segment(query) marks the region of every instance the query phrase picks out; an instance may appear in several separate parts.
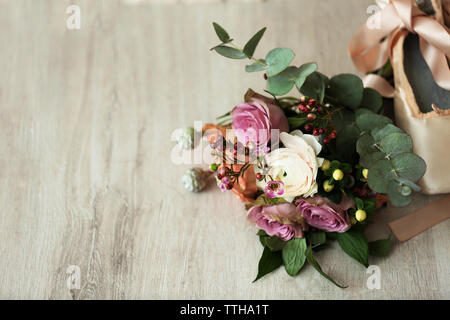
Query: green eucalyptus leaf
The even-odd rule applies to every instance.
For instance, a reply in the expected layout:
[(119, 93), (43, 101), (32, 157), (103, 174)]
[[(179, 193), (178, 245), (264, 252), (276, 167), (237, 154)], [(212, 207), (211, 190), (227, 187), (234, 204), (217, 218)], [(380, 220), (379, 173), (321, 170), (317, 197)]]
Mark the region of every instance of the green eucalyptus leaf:
[(420, 191), (421, 189), (422, 188), (413, 182), (407, 179), (400, 177), (395, 176), (394, 179), (396, 181), (403, 185), (408, 186), (415, 191)]
[(383, 152), (389, 155), (389, 154), (396, 153), (396, 154), (404, 152), (412, 152), (413, 144), (411, 137), (407, 134), (398, 132), (395, 132), (388, 135), (381, 139), (380, 144)]
[(274, 95), (283, 95), (287, 93), (293, 88), (295, 76), (297, 72), (297, 68), (292, 66), (291, 66), (275, 76), (267, 78), (267, 91)]
[(363, 93), (363, 97), (361, 103), (360, 108), (366, 108), (376, 113), (377, 113), (381, 110), (383, 103), (382, 96), (375, 90), (371, 88), (364, 88)]
[(390, 236), (386, 239), (382, 239), (370, 242), (369, 243), (369, 254), (373, 256), (381, 257), (385, 257), (389, 254), (391, 243), (391, 236)]
[(374, 164), (380, 160), (385, 159), (385, 154), (381, 152), (376, 152), (366, 155), (360, 157), (360, 165), (366, 168), (371, 168)]
[(307, 248), (306, 239), (304, 238), (300, 239), (294, 238), (287, 242), (284, 246), (282, 250), (282, 258), (286, 271), (289, 275), (294, 276), (298, 273), (303, 266), (305, 262), (306, 258), (305, 253)]
[(378, 151), (379, 150), (374, 147), (375, 143), (375, 142), (373, 138), (370, 134), (364, 133), (358, 138), (358, 140), (356, 144), (356, 149), (360, 156), (364, 156)]
[(246, 72), (257, 72), (262, 71), (266, 69), (265, 62), (265, 60), (264, 59), (260, 59), (259, 62), (255, 62), (251, 64), (246, 66), (245, 68)]
[(343, 233), (339, 233), (337, 236), (338, 242), (343, 251), (366, 267), (370, 266), (369, 265), (368, 258), (368, 244), (367, 240), (364, 235), (360, 232), (348, 231)]
[(356, 158), (356, 154), (355, 145), (358, 140), (360, 133), (359, 129), (354, 125), (348, 125), (337, 135), (336, 144), (336, 152), (340, 160), (347, 162), (353, 163)]
[[(392, 163), (397, 172), (400, 177), (407, 179), (413, 182), (417, 182), (425, 174), (426, 168), (426, 164), (424, 160), (418, 156), (412, 153), (401, 153), (392, 158)], [(370, 171), (369, 174), (370, 177)]]
[(220, 46), (215, 47), (214, 50), (221, 55), (228, 58), (235, 59), (244, 59), (248, 57), (243, 53), (235, 48), (223, 45), (218, 45)]
[(266, 27), (264, 27), (255, 34), (246, 44), (243, 49), (243, 52), (250, 58), (252, 57), (258, 44), (260, 41), (263, 35), (266, 30)]
[(276, 252), (272, 252), (269, 248), (265, 247), (264, 249), (258, 265), (258, 274), (254, 281), (253, 282), (257, 281), (258, 280), (265, 275), (269, 274), (270, 273), (275, 270), (283, 264), (281, 253), (280, 251)]
[(216, 33), (219, 39), (223, 42), (227, 42), (230, 38), (228, 34), (220, 25), (215, 22), (213, 22), (213, 26)]
[(392, 124), (392, 120), (384, 116), (376, 114), (365, 113), (356, 117), (356, 122), (358, 126), (361, 131), (370, 133), (373, 128), (379, 127), (383, 127), (388, 124)]
[(346, 127), (346, 126), (351, 124), (355, 122), (355, 112), (352, 111), (346, 108), (343, 109), (338, 111), (333, 114), (332, 115), (332, 120), (334, 127), (338, 132), (338, 133)]
[(395, 175), (390, 161), (386, 159), (382, 159), (378, 161), (370, 168), (368, 176), (368, 184), (371, 189), (379, 193), (387, 193), (388, 189), (388, 183), (386, 182), (392, 181)]
[(299, 91), (304, 95), (319, 101), (321, 103), (323, 102), (325, 94), (325, 90), (329, 80), (326, 76), (316, 71), (309, 75), (304, 82)]
[(341, 288), (345, 288), (348, 286), (343, 286), (339, 284), (335, 281), (327, 274), (324, 272), (319, 264), (315, 259), (313, 253), (312, 248), (313, 247), (309, 246), (306, 251), (306, 258), (309, 264), (311, 264), (319, 273), (321, 275), (338, 287)]
[(361, 108), (356, 109), (354, 113), (355, 113), (355, 117), (357, 117), (363, 114), (375, 114), (374, 112), (366, 108), (361, 107)]
[(392, 182), (389, 182), (387, 194), (388, 194), (389, 200), (392, 204), (393, 205), (397, 207), (402, 207), (406, 206), (410, 204), (412, 200), (412, 194), (406, 195), (402, 195), (399, 189), (401, 186), (398, 182), (394, 181), (390, 181)]
[(392, 124), (388, 124), (380, 128), (378, 127), (371, 130), (371, 134), (376, 142), (378, 142), (382, 140), (383, 138), (392, 133), (404, 133), (404, 131)]
[(318, 67), (316, 62), (312, 62), (310, 63), (306, 63), (302, 65), (298, 68), (298, 73), (296, 77), (295, 82), (296, 87), (300, 90), (306, 79), (309, 75), (316, 71)]
[(327, 96), (328, 95), (337, 99), (338, 103), (355, 110), (361, 103), (363, 96), (364, 87), (362, 81), (358, 76), (350, 74), (340, 74), (331, 78), (328, 84), (327, 92)]
[(268, 53), (266, 57), (267, 73), (268, 77), (273, 77), (287, 68), (294, 58), (295, 54), (291, 49), (285, 48), (275, 48)]

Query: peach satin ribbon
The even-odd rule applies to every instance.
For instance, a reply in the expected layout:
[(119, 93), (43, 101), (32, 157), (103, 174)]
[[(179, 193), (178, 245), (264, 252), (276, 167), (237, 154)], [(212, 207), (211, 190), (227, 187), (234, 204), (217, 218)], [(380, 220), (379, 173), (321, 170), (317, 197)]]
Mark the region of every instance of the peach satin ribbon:
[[(433, 75), (437, 84), (446, 90), (450, 90), (450, 70), (447, 61), (447, 57), (450, 57), (450, 35), (447, 27), (441, 24), (432, 17), (427, 15), (419, 9), (413, 0), (390, 0), (390, 2), (381, 10), (369, 19), (378, 18), (379, 25), (375, 25), (367, 23), (361, 27), (350, 41), (348, 49), (354, 64), (358, 70), (365, 73), (377, 70), (383, 66), (391, 56), (393, 43), (401, 30), (405, 29), (410, 32), (418, 34), (420, 41), (420, 46), (422, 54)], [(364, 80), (365, 86), (374, 88), (380, 92), (383, 96), (392, 97), (394, 93), (394, 90), (387, 81), (377, 75), (370, 74)], [(373, 23), (378, 21), (372, 20)]]

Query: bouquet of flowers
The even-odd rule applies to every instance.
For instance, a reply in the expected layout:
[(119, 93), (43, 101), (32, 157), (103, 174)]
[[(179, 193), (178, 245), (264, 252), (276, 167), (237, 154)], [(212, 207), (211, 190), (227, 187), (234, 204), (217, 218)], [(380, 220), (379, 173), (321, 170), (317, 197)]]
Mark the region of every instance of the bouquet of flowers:
[[(211, 49), (223, 56), (233, 59), (249, 59), (253, 62), (245, 67), (246, 72), (264, 72), (268, 95), (262, 95), (248, 89), (243, 102), (218, 119), (218, 123), (205, 125), (202, 131), (209, 143), (214, 162), (210, 164), (209, 172), (214, 174), (218, 185), (223, 191), (232, 190), (245, 204), (247, 218), (259, 228), (257, 235), (264, 248), (255, 281), (283, 265), (288, 275), (295, 276), (307, 261), (323, 276), (336, 285), (342, 287), (324, 272), (314, 257), (315, 252), (327, 247), (328, 241), (337, 241), (343, 251), (366, 267), (369, 265), (369, 255), (387, 256), (391, 238), (368, 242), (363, 232), (374, 212), (388, 200), (395, 206), (405, 206), (410, 203), (413, 191), (421, 190), (415, 183), (425, 174), (426, 163), (412, 152), (413, 146), (410, 136), (394, 125), (391, 119), (383, 115), (383, 99), (377, 91), (364, 87), (360, 77), (349, 74), (340, 74), (330, 78), (317, 71), (318, 65), (313, 62), (293, 67), (294, 52), (287, 48), (274, 48), (262, 60), (254, 57), (255, 50), (266, 29), (261, 29), (240, 49), (222, 27), (214, 23), (214, 29), (221, 43)], [(189, 171), (183, 179), (186, 186), (194, 192), (204, 187), (204, 172), (197, 168)], [(179, 138), (179, 144), (190, 148), (194, 131), (188, 128)], [(286, 96), (294, 87), (300, 92), (298, 96)]]

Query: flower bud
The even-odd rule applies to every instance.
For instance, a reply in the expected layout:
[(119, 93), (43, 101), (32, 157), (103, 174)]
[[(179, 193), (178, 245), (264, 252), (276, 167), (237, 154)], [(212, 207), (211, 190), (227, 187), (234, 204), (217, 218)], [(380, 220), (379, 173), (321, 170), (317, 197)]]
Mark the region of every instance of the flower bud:
[(207, 183), (207, 179), (208, 177), (207, 175), (202, 169), (198, 168), (192, 168), (187, 171), (182, 177), (182, 183), (185, 189), (191, 192), (199, 192), (204, 189)]

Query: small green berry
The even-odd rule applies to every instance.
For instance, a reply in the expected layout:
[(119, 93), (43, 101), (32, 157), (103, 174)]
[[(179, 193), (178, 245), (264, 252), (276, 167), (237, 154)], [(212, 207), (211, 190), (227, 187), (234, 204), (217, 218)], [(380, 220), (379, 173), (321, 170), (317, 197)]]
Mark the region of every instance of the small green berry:
[(337, 170), (334, 170), (333, 175), (333, 179), (337, 181), (339, 181), (343, 179), (344, 175), (343, 171), (339, 169), (335, 169)]

